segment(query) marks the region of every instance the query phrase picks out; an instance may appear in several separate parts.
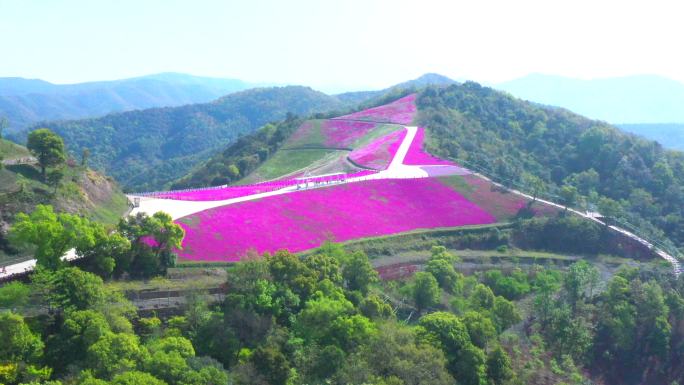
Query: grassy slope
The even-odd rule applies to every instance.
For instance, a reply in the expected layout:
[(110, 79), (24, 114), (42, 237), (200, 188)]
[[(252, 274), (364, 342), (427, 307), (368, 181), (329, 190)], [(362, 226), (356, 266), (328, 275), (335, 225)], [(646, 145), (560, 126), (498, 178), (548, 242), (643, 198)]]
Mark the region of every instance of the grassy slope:
[(274, 156), (270, 158), (251, 174), (239, 182), (239, 184), (246, 184), (257, 183), (261, 181), (278, 178), (305, 168), (325, 159), (331, 155), (335, 155), (347, 152), (324, 149), (293, 149), (291, 150), (280, 150)]
[(6, 160), (20, 158), (30, 156), (29, 151), (24, 147), (16, 144), (12, 142), (6, 140), (0, 139), (0, 155)]
[[(310, 120), (305, 123), (306, 128), (296, 133), (271, 157), (250, 174), (236, 184), (250, 184), (278, 178), (298, 172), (310, 171), (314, 175), (318, 175), (339, 172), (351, 172), (360, 170), (345, 160), (350, 151), (328, 148), (325, 143), (325, 137), (322, 133), (322, 120)], [(353, 142), (352, 148), (359, 148), (380, 137), (401, 129), (401, 125), (381, 124), (374, 128), (365, 135)]]

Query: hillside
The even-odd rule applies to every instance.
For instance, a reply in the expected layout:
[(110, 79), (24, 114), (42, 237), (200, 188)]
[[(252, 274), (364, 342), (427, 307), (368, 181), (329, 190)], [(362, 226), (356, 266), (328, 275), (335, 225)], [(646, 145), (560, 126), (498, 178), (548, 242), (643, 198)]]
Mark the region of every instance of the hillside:
[(57, 121), (43, 124), (63, 137), (68, 149), (74, 156), (79, 157), (83, 147), (91, 151), (91, 163), (94, 167), (115, 178), (126, 190), (133, 191), (158, 190), (168, 183), (184, 175), (198, 163), (208, 158), (219, 149), (269, 122), (284, 119), (289, 114), (308, 115), (315, 112), (339, 108), (341, 104), (337, 99), (305, 87), (292, 86), (254, 89), (232, 94), (210, 103), (189, 105), (171, 108), (160, 108), (112, 114), (100, 118), (71, 121)]
[(525, 77), (494, 85), (494, 88), (506, 91), (517, 97), (539, 103), (562, 107), (591, 118), (603, 120), (614, 124), (623, 123), (684, 123), (684, 111), (681, 107), (684, 103), (684, 84), (664, 77), (646, 75), (584, 80), (540, 74), (533, 74)]
[[(345, 128), (345, 122), (341, 121), (325, 123), (322, 127), (323, 120), (319, 119), (310, 121), (300, 130), (301, 120), (290, 119), (274, 123), (261, 128), (253, 134), (242, 137), (205, 162), (200, 164), (188, 174), (171, 184), (171, 189), (180, 189), (213, 186), (232, 183), (242, 179), (241, 183), (261, 182), (282, 175), (281, 169), (293, 171), (309, 165), (327, 155), (339, 160), (333, 170), (347, 172), (357, 169), (346, 157), (345, 151), (350, 143), (341, 144), (344, 148), (338, 148), (333, 145), (322, 143), (321, 130), (330, 130), (336, 124), (339, 130)], [(379, 91), (371, 91), (336, 95), (343, 103), (341, 110), (358, 111), (388, 104), (409, 94), (412, 90), (429, 85), (442, 86), (456, 83), (452, 80), (437, 74), (426, 74), (416, 79)], [(293, 141), (288, 139), (298, 128), (300, 140)], [(269, 162), (258, 173), (251, 173), (267, 161)], [(329, 118), (335, 116), (335, 112), (317, 115)], [(371, 123), (360, 122), (355, 124), (370, 127)], [(283, 146), (287, 149), (287, 153), (277, 151)], [(302, 143), (300, 138), (308, 138), (309, 143)], [(315, 164), (306, 171), (317, 168)], [(277, 152), (278, 157), (270, 159)], [(299, 149), (303, 144), (307, 149)], [(307, 135), (301, 135), (305, 129)], [(332, 164), (326, 161), (326, 167)], [(357, 106), (353, 110), (350, 106)]]
[[(92, 170), (76, 165), (72, 161), (65, 169), (64, 177), (58, 187), (43, 183), (38, 168), (24, 161), (19, 164), (13, 164), (15, 160), (24, 158), (30, 154), (25, 148), (0, 139), (0, 153), (5, 159), (0, 170), (0, 261), (17, 258), (16, 250), (9, 248), (4, 238), (5, 232), (14, 219), (14, 215), (20, 212), (31, 212), (37, 204), (49, 204), (59, 211), (79, 214), (107, 225), (115, 224), (128, 208), (128, 201), (114, 181)], [(5, 152), (9, 147), (13, 152)]]
[(335, 95), (336, 97), (345, 102), (349, 103), (358, 104), (370, 101), (375, 98), (396, 92), (404, 92), (407, 90), (413, 90), (429, 86), (445, 86), (457, 83), (456, 81), (442, 75), (434, 73), (427, 73), (415, 79), (400, 83), (384, 89), (371, 91), (348, 92)]
[(666, 148), (675, 150), (684, 151), (684, 124), (668, 123), (655, 123), (651, 124), (647, 123), (643, 123), (639, 124), (618, 124), (618, 127), (627, 132), (633, 133), (656, 141)]
[(93, 117), (113, 112), (167, 106), (176, 106), (194, 103), (207, 102), (230, 93), (250, 88), (250, 84), (237, 80), (199, 77), (183, 74), (166, 73), (120, 80), (61, 85), (35, 79), (11, 78), (0, 78), (0, 116), (6, 116), (10, 123), (8, 133), (13, 134), (39, 121)]
[[(528, 191), (544, 189), (558, 201), (562, 186), (572, 186), (584, 197), (575, 203), (582, 207), (603, 212), (608, 215), (631, 223), (655, 239), (668, 238), (681, 248), (684, 243), (684, 153), (666, 150), (658, 143), (625, 133), (603, 122), (591, 120), (562, 109), (542, 106), (521, 100), (472, 82), (440, 89), (428, 89), (417, 98), (419, 113), (418, 123), (428, 128), (428, 148), (438, 155), (463, 161), (466, 166), (484, 170), (489, 175), (509, 185), (522, 186)], [(542, 179), (544, 185), (536, 187), (529, 179), (530, 173)]]
[(218, 182), (238, 182), (233, 186), (150, 193), (140, 196), (140, 205), (133, 212), (155, 213), (158, 209), (168, 213), (187, 231), (179, 256), (185, 260), (202, 261), (232, 261), (285, 248), (294, 253), (319, 247), (326, 239), (340, 242), (427, 229), (478, 226), (509, 222), (519, 216), (546, 216), (557, 212), (555, 208), (537, 204), (529, 199), (497, 189), (492, 183), (451, 162), (437, 158), (425, 152), (424, 129), (411, 126), (416, 116), (416, 94), (409, 94), (389, 103), (329, 119), (291, 120), (265, 127), (230, 147), (222, 162), (211, 160), (202, 171), (224, 170), (226, 178), (216, 181), (223, 174), (194, 174), (187, 182), (207, 180)]

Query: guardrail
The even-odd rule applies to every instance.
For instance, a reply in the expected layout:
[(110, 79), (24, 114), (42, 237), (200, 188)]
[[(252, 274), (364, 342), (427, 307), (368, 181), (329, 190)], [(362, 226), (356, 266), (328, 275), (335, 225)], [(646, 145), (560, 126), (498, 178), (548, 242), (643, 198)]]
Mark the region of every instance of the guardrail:
[[(684, 259), (680, 253), (674, 246), (665, 244), (670, 240), (657, 240), (645, 235), (646, 231), (621, 219), (612, 217), (608, 219), (628, 229), (626, 229), (606, 223), (606, 218), (602, 222), (596, 218), (590, 218), (603, 224), (616, 231), (639, 242), (653, 250), (656, 254), (672, 264), (674, 272), (678, 276), (683, 270), (679, 261)], [(509, 190), (518, 189), (521, 191), (527, 188), (524, 184), (516, 182), (508, 178), (502, 177), (480, 165), (462, 159), (448, 158), (454, 161), (476, 171), (489, 179), (486, 175), (495, 175), (491, 180)], [(546, 201), (556, 206), (563, 207), (586, 218), (590, 217), (583, 208), (574, 207), (564, 204), (559, 204), (551, 201), (555, 199), (563, 200), (558, 195), (547, 193), (536, 194), (538, 200)], [(525, 194), (529, 196), (532, 194)]]

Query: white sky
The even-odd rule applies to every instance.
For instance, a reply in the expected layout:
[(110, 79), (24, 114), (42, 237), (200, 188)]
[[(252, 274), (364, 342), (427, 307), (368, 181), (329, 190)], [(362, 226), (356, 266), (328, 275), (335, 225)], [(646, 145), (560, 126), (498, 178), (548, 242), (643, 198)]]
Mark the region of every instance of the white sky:
[(249, 81), (305, 84), (324, 90), (347, 90), (383, 87), (413, 78), (427, 72), (437, 72), (454, 78), (490, 82), (507, 80), (535, 72), (582, 78), (608, 77), (635, 74), (657, 74), (684, 82), (684, 5), (674, 1), (529, 0), (483, 1), (416, 0), (412, 1), (242, 0), (202, 0), (184, 1), (162, 0), (0, 0), (0, 76), (19, 76), (63, 83), (122, 78), (166, 71), (183, 72), (198, 75), (236, 78)]

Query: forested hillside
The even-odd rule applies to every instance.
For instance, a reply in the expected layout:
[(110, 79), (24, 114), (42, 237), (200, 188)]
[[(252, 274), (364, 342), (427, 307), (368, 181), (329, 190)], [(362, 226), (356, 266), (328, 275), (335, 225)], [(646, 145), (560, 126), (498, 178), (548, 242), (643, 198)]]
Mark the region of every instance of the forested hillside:
[[(308, 384), (443, 385), (646, 384), (671, 384), (684, 378), (681, 367), (683, 303), (681, 283), (669, 271), (645, 265), (613, 271), (606, 282), (599, 281), (600, 270), (583, 260), (562, 269), (537, 265), (488, 270), (465, 276), (453, 268), (461, 260), (443, 247), (432, 247), (423, 271), (398, 280), (381, 280), (364, 253), (344, 251), (339, 245), (329, 244), (302, 258), (284, 251), (230, 266), (221, 295), (218, 299), (195, 286), (183, 289), (183, 305), (173, 311), (139, 311), (125, 296), (125, 288), (140, 287), (142, 281), (104, 284), (102, 279), (123, 266), (136, 273), (140, 267), (153, 266), (169, 252), (170, 243), (151, 246), (140, 239), (148, 236), (160, 241), (167, 237), (149, 227), (164, 217), (132, 217), (118, 225), (123, 233), (107, 235), (97, 225), (90, 230), (99, 235), (88, 245), (80, 243), (85, 234), (71, 234), (68, 241), (77, 243), (85, 258), (79, 263), (87, 272), (75, 267), (44, 267), (31, 276), (30, 284), (13, 283), (0, 287), (0, 339), (6, 341), (0, 351), (0, 381), (7, 384), (34, 383), (93, 385), (116, 384), (195, 385), (304, 385)], [(122, 249), (112, 258), (102, 258), (100, 251), (115, 245)], [(23, 218), (29, 224), (39, 218)], [(93, 225), (82, 223), (84, 231)]]
[[(10, 260), (30, 258), (31, 254), (29, 250), (13, 247), (9, 244), (6, 236), (8, 228), (15, 220), (17, 214), (23, 212), (32, 212), (38, 204), (49, 204), (55, 207), (58, 211), (77, 214), (108, 225), (115, 224), (128, 208), (128, 202), (118, 186), (113, 180), (88, 168), (86, 164), (77, 162), (73, 159), (51, 164), (46, 177), (41, 176), (40, 169), (26, 148), (0, 139), (0, 178), (0, 264)], [(42, 230), (40, 236), (47, 235)]]
[[(545, 107), (523, 101), (472, 82), (440, 89), (428, 88), (418, 98), (420, 124), (428, 128), (430, 149), (438, 155), (457, 159), (472, 167), (483, 170), (503, 183), (523, 185), (529, 191), (544, 191), (558, 199), (599, 211), (606, 215), (637, 225), (653, 237), (667, 236), (680, 247), (684, 245), (684, 153), (665, 150), (658, 143), (625, 133), (603, 122), (590, 120), (560, 108)], [(544, 181), (540, 186), (535, 176)]]
[(42, 80), (17, 78), (0, 78), (0, 116), (6, 116), (10, 123), (8, 133), (16, 133), (34, 123), (47, 120), (88, 118), (113, 112), (156, 107), (177, 106), (192, 103), (207, 102), (235, 91), (247, 89), (250, 85), (239, 80), (207, 78), (175, 73), (164, 73), (135, 78), (112, 81), (91, 82), (75, 84), (53, 84)]
[(254, 89), (229, 95), (210, 103), (190, 105), (172, 108), (160, 108), (112, 114), (100, 118), (74, 121), (52, 122), (45, 124), (63, 137), (70, 153), (79, 155), (86, 147), (90, 152), (92, 165), (117, 179), (128, 191), (160, 190), (168, 183), (186, 174), (192, 167), (208, 158), (219, 149), (269, 122), (281, 120), (289, 113), (303, 115), (340, 108), (342, 104), (335, 98), (305, 87), (292, 86)]

